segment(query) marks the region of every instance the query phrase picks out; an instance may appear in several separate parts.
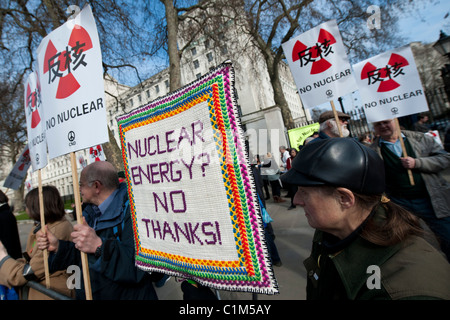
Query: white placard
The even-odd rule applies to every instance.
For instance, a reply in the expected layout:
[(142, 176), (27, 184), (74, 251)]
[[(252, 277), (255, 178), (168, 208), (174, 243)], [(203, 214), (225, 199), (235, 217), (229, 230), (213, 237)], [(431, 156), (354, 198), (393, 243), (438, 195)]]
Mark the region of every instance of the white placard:
[(28, 145), (26, 145), (21, 155), (12, 170), (8, 176), (5, 180), (4, 185), (5, 188), (9, 188), (15, 190), (19, 189), (27, 174), (27, 171), (31, 164)]
[(368, 122), (375, 122), (405, 116), (422, 112), (428, 111), (428, 107), (425, 95), (411, 50), (409, 46), (405, 46), (384, 53), (355, 64), (353, 67), (364, 109)]
[(29, 75), (25, 84), (24, 97), (24, 103), (27, 126), (27, 130), (28, 144), (30, 153), (31, 163), (33, 171), (44, 168), (48, 164), (47, 155), (47, 147), (45, 127), (44, 117), (40, 91), (39, 77), (35, 71)]
[(283, 49), (303, 103), (305, 108), (311, 108), (329, 101), (333, 100), (357, 90), (357, 88), (345, 50), (339, 30), (335, 20), (330, 20), (282, 44)]
[(107, 129), (106, 109), (101, 52), (97, 30), (90, 6), (88, 4), (75, 18), (70, 20), (43, 39), (37, 51), (41, 88), (42, 103), (46, 106), (45, 115), (45, 125), (50, 160), (55, 157), (109, 141)]

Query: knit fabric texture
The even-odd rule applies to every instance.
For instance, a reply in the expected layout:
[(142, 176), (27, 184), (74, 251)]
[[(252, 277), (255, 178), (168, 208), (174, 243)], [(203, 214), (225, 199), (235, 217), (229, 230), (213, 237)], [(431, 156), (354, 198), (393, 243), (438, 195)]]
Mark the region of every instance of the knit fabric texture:
[(234, 94), (234, 70), (231, 62), (225, 62), (214, 70), (186, 86), (148, 104), (117, 117), (134, 231), (136, 267), (146, 271), (155, 271), (192, 280), (215, 289), (270, 294), (278, 293), (278, 285), (274, 275), (265, 239), (261, 213), (248, 157)]

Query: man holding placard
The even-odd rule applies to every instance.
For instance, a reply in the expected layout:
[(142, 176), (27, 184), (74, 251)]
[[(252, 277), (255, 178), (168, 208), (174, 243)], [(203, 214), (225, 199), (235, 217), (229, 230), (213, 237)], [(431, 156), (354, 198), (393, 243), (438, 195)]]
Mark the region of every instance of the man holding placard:
[[(107, 142), (109, 138), (107, 129), (102, 60), (100, 43), (94, 17), (90, 6), (86, 5), (77, 15), (47, 35), (41, 42), (37, 50), (37, 60), (39, 72), (42, 103), (45, 107), (44, 118), (49, 158), (52, 159), (65, 154), (70, 154), (74, 188), (75, 204), (78, 224), (82, 224), (81, 211), (81, 204), (79, 195), (76, 156), (74, 152)], [(92, 300), (87, 259), (86, 254), (82, 251), (81, 255), (86, 292), (86, 300)]]
[[(391, 200), (404, 207), (424, 220), (435, 234), (439, 241), (442, 250), (450, 262), (450, 184), (442, 177), (441, 172), (450, 166), (450, 156), (433, 138), (422, 133), (404, 130), (402, 134), (408, 157), (403, 157), (398, 132), (392, 119), (373, 123), (376, 137), (372, 146), (384, 160), (386, 172), (386, 190)], [(411, 169), (414, 179), (414, 186), (409, 183), (407, 169)]]
[(448, 211), (450, 204), (450, 184), (440, 176), (439, 172), (450, 166), (450, 155), (441, 148), (432, 138), (420, 133), (400, 130), (398, 118), (409, 115), (428, 111), (428, 106), (412, 52), (409, 46), (404, 46), (381, 54), (358, 63), (353, 66), (368, 122), (374, 123), (375, 134), (379, 136), (374, 141), (372, 146), (385, 161), (387, 185), (387, 190), (392, 200), (404, 206), (425, 220), (438, 237), (441, 243), (441, 247), (450, 262), (450, 215)]
[[(37, 241), (39, 248), (46, 249), (54, 253), (50, 258), (50, 269), (55, 270), (63, 270), (72, 265), (81, 265), (80, 256), (80, 251), (88, 255), (93, 300), (104, 300), (131, 299), (135, 300), (150, 299), (157, 299), (150, 274), (135, 267), (134, 256), (134, 241), (126, 183), (119, 184), (117, 172), (111, 163), (103, 161), (96, 161), (89, 165), (81, 172), (80, 181), (80, 190), (84, 202), (89, 203), (83, 212), (83, 224), (74, 225), (73, 241), (60, 241), (48, 231), (46, 236), (39, 232)], [(84, 289), (77, 290), (77, 298), (83, 299)]]

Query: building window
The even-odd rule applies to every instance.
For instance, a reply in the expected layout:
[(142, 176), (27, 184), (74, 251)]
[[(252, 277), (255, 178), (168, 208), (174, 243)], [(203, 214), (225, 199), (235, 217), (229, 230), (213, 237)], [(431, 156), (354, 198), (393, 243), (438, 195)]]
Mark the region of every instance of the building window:
[(197, 73), (199, 74), (196, 74), (196, 78), (198, 79), (201, 78), (201, 73)]
[(129, 102), (131, 107), (133, 107), (133, 99), (130, 99)]
[(166, 88), (169, 88), (170, 86), (170, 84), (168, 80), (165, 80), (165, 84)]
[(195, 56), (197, 54), (196, 47), (195, 47), (191, 49), (192, 56)]
[(156, 93), (159, 93), (160, 92), (159, 85), (156, 85), (155, 87)]
[(194, 60), (193, 62), (194, 66), (195, 69), (199, 68), (199, 61), (198, 60)]
[(142, 103), (142, 98), (140, 94), (139, 93), (138, 98), (139, 103)]
[(214, 61), (213, 60), (213, 55), (210, 51), (207, 55), (208, 62)]
[(147, 98), (150, 98), (150, 90), (146, 90), (146, 94)]

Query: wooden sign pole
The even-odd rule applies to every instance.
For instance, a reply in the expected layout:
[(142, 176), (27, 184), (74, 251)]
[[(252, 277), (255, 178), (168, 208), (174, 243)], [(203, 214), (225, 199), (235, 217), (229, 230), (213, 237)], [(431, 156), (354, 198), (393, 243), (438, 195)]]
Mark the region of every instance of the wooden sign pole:
[[(399, 118), (394, 118), (396, 129), (398, 133), (398, 137), (401, 144), (402, 151), (403, 155), (403, 157), (408, 157), (408, 155), (405, 146), (401, 131), (400, 125), (398, 119)], [(410, 182), (410, 184), (414, 186), (415, 184), (411, 169), (407, 169), (408, 174)]]
[(334, 103), (335, 102), (331, 100), (330, 102), (335, 119), (338, 129), (340, 138), (341, 137), (343, 137), (343, 135), (340, 123), (339, 118), (337, 114), (336, 109)]
[[(75, 201), (75, 205), (77, 220), (78, 225), (83, 223), (82, 214), (81, 202), (79, 186), (77, 170), (77, 166), (75, 152), (71, 152), (70, 154), (72, 171), (73, 185)], [(83, 273), (85, 290), (86, 300), (92, 300), (92, 295), (90, 279), (89, 268), (87, 257), (86, 253), (80, 251), (82, 264), (82, 269)]]
[[(39, 169), (38, 172), (38, 189), (39, 201), (40, 215), (41, 229), (44, 234), (46, 234), (45, 223), (44, 201), (43, 196), (42, 184), (41, 169)], [(43, 252), (44, 268), (45, 278), (46, 288), (50, 289), (50, 278), (48, 260), (48, 250), (44, 248)]]

